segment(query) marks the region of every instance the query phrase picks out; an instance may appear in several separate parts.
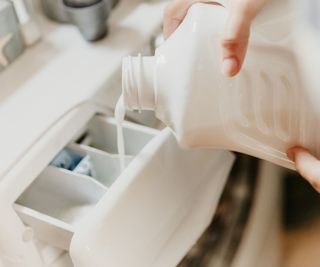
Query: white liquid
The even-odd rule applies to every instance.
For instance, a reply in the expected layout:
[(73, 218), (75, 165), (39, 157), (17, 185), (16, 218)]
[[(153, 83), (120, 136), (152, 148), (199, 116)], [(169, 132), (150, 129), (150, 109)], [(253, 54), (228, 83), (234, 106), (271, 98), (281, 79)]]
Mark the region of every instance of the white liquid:
[(122, 124), (124, 120), (125, 116), (125, 109), (123, 101), (123, 97), (121, 96), (118, 101), (115, 108), (115, 117), (117, 125), (117, 142), (118, 152), (120, 159), (120, 165), (122, 172), (125, 168), (125, 153), (124, 140)]

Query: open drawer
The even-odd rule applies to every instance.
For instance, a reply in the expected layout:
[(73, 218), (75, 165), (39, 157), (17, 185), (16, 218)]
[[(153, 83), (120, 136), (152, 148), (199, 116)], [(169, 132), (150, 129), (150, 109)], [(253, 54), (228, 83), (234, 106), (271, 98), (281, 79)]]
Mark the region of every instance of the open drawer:
[[(79, 142), (72, 141), (68, 146), (58, 153), (51, 163), (19, 197), (14, 205), (16, 211), (24, 223), (33, 228), (36, 237), (40, 240), (62, 249), (69, 250), (71, 239), (79, 222), (88, 215), (120, 175), (120, 160), (117, 154), (116, 139), (116, 124), (114, 118), (107, 118), (103, 116), (95, 116), (89, 122), (85, 128), (80, 131), (74, 139)], [(127, 165), (139, 152), (159, 131), (129, 122), (124, 122), (123, 125), (126, 150), (129, 154), (124, 157)]]
[(129, 122), (123, 123), (127, 166), (122, 173), (116, 145), (116, 125), (114, 119), (101, 116), (97, 116), (90, 120), (86, 127), (82, 128), (67, 146), (19, 197), (14, 205), (15, 210), (24, 223), (32, 228), (37, 238), (59, 248), (70, 251), (74, 266), (79, 267), (103, 266), (126, 267), (175, 266), (196, 241), (210, 222), (219, 199), (234, 158), (231, 153), (224, 151), (203, 150), (187, 151), (180, 149), (170, 130), (159, 131)]

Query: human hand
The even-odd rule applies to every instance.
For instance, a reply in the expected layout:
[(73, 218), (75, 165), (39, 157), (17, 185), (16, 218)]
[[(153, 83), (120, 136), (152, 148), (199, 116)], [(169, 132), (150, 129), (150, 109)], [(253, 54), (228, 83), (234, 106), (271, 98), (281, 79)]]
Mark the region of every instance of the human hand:
[(320, 161), (315, 157), (306, 149), (299, 147), (294, 147), (290, 149), (289, 149), (287, 153), (289, 159), (293, 161), (297, 170), (315, 189), (316, 190), (320, 193)]
[(203, 2), (201, 3), (219, 4), (225, 6), (229, 11), (228, 17), (221, 42), (222, 51), (221, 66), (222, 73), (228, 76), (234, 76), (239, 72), (244, 61), (247, 50), (250, 31), (251, 23), (255, 17), (264, 6), (268, 0), (174, 0), (166, 7), (164, 18), (164, 35), (166, 39), (173, 33), (183, 20), (186, 15), (188, 10), (193, 4)]

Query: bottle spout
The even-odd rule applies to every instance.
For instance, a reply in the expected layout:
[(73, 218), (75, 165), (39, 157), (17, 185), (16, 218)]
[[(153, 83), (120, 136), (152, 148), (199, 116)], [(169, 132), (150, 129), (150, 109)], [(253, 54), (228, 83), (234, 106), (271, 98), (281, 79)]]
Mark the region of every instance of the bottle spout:
[(154, 110), (156, 103), (156, 98), (154, 85), (155, 77), (155, 68), (156, 62), (155, 57), (142, 57), (141, 55), (134, 57), (129, 56), (123, 59), (122, 68), (122, 85), (123, 101), (126, 108), (130, 110)]

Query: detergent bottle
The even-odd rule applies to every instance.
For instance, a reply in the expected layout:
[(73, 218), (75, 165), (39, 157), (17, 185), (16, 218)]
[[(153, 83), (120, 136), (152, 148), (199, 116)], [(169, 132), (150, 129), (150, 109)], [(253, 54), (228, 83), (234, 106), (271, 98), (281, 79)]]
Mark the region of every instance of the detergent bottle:
[(123, 58), (123, 86), (122, 101), (127, 110), (154, 110), (157, 117), (172, 129), (181, 147), (188, 148), (213, 148), (226, 149), (248, 154), (293, 169), (293, 164), (287, 157), (286, 152), (288, 148), (298, 145), (308, 148), (316, 155), (320, 156), (320, 134), (318, 134), (319, 120), (319, 106), (315, 105), (320, 94), (305, 89), (300, 78), (298, 65), (289, 39), (281, 43), (277, 33), (280, 29), (276, 27), (272, 28), (273, 35), (268, 39), (253, 33), (245, 62), (240, 73), (232, 79), (221, 74), (221, 38), (228, 12), (226, 7), (219, 5), (195, 4), (190, 9), (185, 19), (176, 31), (156, 51), (154, 56), (148, 57), (136, 56)]

